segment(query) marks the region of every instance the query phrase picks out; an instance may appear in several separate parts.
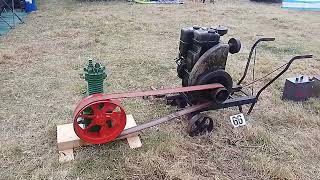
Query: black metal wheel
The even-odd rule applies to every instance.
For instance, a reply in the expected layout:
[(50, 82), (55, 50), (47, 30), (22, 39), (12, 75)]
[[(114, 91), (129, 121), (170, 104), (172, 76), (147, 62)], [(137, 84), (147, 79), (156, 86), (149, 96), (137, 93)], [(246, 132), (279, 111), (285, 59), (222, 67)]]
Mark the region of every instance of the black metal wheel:
[(204, 135), (208, 133), (212, 132), (212, 131), (214, 127), (213, 119), (207, 116), (203, 115), (201, 113), (194, 115), (190, 120), (187, 129), (188, 134), (192, 137), (202, 135)]

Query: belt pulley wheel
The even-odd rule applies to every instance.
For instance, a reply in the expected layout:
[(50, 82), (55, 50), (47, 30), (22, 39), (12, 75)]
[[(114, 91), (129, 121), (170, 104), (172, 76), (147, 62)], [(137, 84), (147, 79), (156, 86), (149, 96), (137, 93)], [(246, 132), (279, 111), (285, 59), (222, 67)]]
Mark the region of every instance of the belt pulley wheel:
[(90, 99), (94, 96), (100, 96), (99, 94), (95, 94), (86, 98), (81, 101), (75, 110), (74, 115), (74, 119), (73, 124), (75, 132), (79, 138), (87, 142), (94, 144), (101, 144), (109, 142), (113, 140), (119, 136), (124, 129), (126, 124), (126, 115), (124, 110), (119, 100), (105, 100), (90, 102)]
[(194, 84), (189, 84), (192, 85), (200, 85), (218, 83), (222, 84), (225, 88), (220, 88), (214, 91), (210, 90), (208, 90), (200, 92), (190, 92), (189, 95), (193, 103), (201, 102), (208, 99), (211, 99), (218, 103), (220, 103), (224, 101), (229, 97), (229, 93), (231, 92), (233, 82), (231, 77), (225, 70), (221, 69), (212, 69), (214, 70), (209, 70), (204, 72), (200, 75), (198, 76), (196, 80), (193, 81)]

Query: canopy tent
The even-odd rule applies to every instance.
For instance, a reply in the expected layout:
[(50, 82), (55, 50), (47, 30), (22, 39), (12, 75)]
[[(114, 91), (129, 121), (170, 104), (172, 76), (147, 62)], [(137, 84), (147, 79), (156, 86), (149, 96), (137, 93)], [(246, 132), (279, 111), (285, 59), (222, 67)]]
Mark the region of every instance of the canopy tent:
[(183, 4), (183, 1), (181, 0), (134, 0), (134, 2), (142, 4)]
[[(17, 23), (23, 23), (22, 18), (27, 15), (26, 14), (24, 11), (21, 10), (25, 7), (23, 7), (23, 3), (19, 0), (0, 0), (0, 36), (6, 34), (10, 29), (14, 28)], [(16, 7), (20, 9), (20, 11), (17, 11)]]
[(287, 9), (304, 10), (320, 10), (320, 0), (283, 0), (282, 4), (282, 8)]

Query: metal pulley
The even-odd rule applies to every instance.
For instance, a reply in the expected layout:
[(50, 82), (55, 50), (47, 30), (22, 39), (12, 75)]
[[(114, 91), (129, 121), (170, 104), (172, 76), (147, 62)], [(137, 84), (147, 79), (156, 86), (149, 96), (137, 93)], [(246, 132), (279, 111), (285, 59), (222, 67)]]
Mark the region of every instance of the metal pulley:
[(196, 84), (194, 85), (202, 85), (206, 84), (219, 83), (223, 85), (225, 87), (217, 89), (214, 91), (208, 92), (210, 91), (206, 91), (199, 93), (200, 92), (195, 92), (191, 93), (195, 98), (198, 101), (202, 101), (206, 99), (211, 99), (218, 103), (221, 103), (227, 99), (228, 99), (230, 93), (232, 89), (233, 82), (231, 76), (225, 71), (221, 69), (217, 69), (219, 70), (210, 70), (205, 72), (201, 74), (195, 82)]
[(119, 100), (114, 99), (112, 100), (107, 99), (96, 102), (90, 102), (90, 99), (101, 96), (101, 94), (95, 94), (84, 99), (79, 103), (74, 112), (73, 119), (74, 119), (73, 124), (75, 132), (78, 136), (78, 137), (87, 142), (94, 144), (101, 144), (109, 142), (113, 140), (119, 136), (124, 129), (126, 124), (126, 114)]

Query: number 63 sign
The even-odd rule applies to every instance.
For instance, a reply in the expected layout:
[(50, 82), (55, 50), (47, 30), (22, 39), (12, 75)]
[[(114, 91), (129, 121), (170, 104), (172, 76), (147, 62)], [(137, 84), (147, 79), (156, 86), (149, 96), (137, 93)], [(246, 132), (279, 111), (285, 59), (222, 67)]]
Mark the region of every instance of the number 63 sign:
[(243, 114), (241, 113), (239, 114), (238, 114), (230, 116), (230, 120), (232, 125), (236, 128), (240, 126), (242, 126), (246, 125), (246, 122)]

